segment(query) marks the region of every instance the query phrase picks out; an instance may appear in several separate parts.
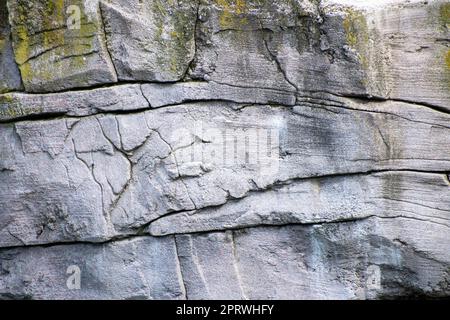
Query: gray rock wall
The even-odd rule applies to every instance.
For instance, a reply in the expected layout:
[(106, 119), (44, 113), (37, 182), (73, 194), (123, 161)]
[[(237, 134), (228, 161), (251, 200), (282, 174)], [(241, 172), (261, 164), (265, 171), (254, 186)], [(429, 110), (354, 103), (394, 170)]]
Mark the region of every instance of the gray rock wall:
[(107, 0), (0, 0), (0, 299), (371, 299), (450, 296), (450, 7), (448, 1), (258, 0), (153, 0), (137, 1)]

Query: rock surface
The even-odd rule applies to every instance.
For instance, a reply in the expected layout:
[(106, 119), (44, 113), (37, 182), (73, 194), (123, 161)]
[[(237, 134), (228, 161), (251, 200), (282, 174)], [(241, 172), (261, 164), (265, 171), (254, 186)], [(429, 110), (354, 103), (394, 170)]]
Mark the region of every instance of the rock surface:
[(266, 0), (180, 0), (12, 1), (0, 0), (0, 299), (370, 299), (450, 296), (450, 66), (449, 49), (450, 7), (446, 1)]
[(18, 68), (15, 62), (12, 47), (10, 27), (8, 21), (8, 14), (6, 0), (1, 0), (0, 3), (0, 93), (8, 92), (9, 91), (20, 90), (22, 87), (21, 83), (21, 79)]
[(138, 80), (171, 82), (181, 80), (186, 73), (195, 53), (195, 42), (194, 35), (196, 23), (198, 5), (196, 1), (172, 0), (133, 1), (125, 0), (108, 0), (101, 3), (101, 9), (104, 16), (107, 43), (120, 80)]
[(9, 19), (11, 25), (15, 58), (19, 66), (22, 78), (26, 91), (33, 92), (45, 92), (58, 91), (78, 87), (87, 87), (93, 85), (118, 81), (105, 44), (103, 27), (97, 0), (80, 0), (68, 2), (61, 0), (44, 0), (30, 1), (24, 0), (14, 1), (8, 1)]
[[(181, 280), (174, 238), (151, 238), (147, 237), (120, 241), (103, 245), (81, 244), (73, 244), (66, 246), (53, 246), (45, 248), (34, 248), (3, 250), (0, 254), (0, 297), (4, 298), (25, 299), (161, 299), (181, 299), (185, 297), (184, 288)], [(78, 267), (81, 275), (81, 288), (73, 291), (67, 281), (71, 272), (72, 266)]]

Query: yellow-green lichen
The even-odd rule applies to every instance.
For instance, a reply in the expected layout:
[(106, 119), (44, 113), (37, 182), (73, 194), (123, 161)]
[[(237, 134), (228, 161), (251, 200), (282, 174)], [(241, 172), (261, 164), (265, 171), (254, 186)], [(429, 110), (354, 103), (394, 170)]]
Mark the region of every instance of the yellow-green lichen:
[(0, 95), (0, 104), (10, 104), (14, 102), (14, 98), (13, 98), (12, 94), (2, 94), (4, 95)]
[(369, 60), (367, 56), (367, 52), (369, 49), (369, 40), (370, 42), (369, 30), (366, 18), (362, 12), (347, 8), (345, 14), (343, 22), (343, 26), (345, 33), (346, 41), (350, 48), (351, 48), (357, 52), (362, 65), (364, 68), (368, 68)]
[(216, 0), (217, 4), (221, 11), (219, 17), (219, 24), (222, 29), (232, 28), (236, 28), (240, 26), (248, 24), (248, 22), (246, 18), (242, 16), (248, 12), (247, 4), (245, 0)]
[(439, 9), (439, 13), (440, 19), (443, 25), (449, 28), (450, 22), (450, 3), (448, 2), (442, 4)]

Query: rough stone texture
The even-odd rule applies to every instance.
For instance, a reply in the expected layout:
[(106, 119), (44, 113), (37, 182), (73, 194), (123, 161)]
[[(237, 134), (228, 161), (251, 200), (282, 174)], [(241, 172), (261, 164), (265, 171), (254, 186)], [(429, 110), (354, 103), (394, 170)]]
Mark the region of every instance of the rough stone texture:
[(426, 4), (426, 2), (403, 5), (399, 5), (383, 10), (375, 16), (376, 22), (388, 49), (390, 59), (388, 65), (389, 72), (386, 79), (388, 83), (388, 96), (393, 98), (407, 100), (439, 106), (445, 108), (449, 106), (450, 96), (450, 51), (449, 47), (450, 31), (450, 3), (437, 1)]
[[(192, 213), (183, 213), (161, 218), (150, 226), (150, 233), (154, 235), (163, 235), (173, 233), (188, 233), (227, 229), (232, 229), (262, 225), (283, 225), (292, 223), (309, 224), (339, 221), (356, 220), (374, 216), (391, 217), (404, 217), (433, 222), (449, 227), (448, 213), (449, 209), (448, 203), (436, 199), (447, 199), (449, 191), (449, 181), (442, 175), (421, 174), (408, 172), (396, 173), (389, 172), (370, 175), (311, 179), (294, 183), (271, 190), (253, 193), (240, 201), (231, 201), (217, 209), (205, 209)], [(422, 195), (420, 202), (415, 202), (418, 192)]]
[(197, 101), (216, 101), (220, 100), (239, 103), (256, 104), (267, 104), (271, 103), (276, 104), (291, 106), (295, 105), (296, 101), (295, 93), (275, 90), (271, 89), (238, 87), (220, 84), (213, 82), (182, 82), (169, 85), (165, 84), (146, 84), (142, 85), (142, 91), (150, 104), (154, 108)]
[(0, 93), (17, 90), (21, 90), (21, 80), (18, 68), (15, 62), (12, 47), (10, 28), (8, 21), (8, 13), (7, 9), (6, 0), (1, 0), (0, 3)]
[[(3, 250), (0, 254), (0, 297), (10, 299), (146, 299), (181, 299), (185, 297), (176, 251), (174, 238), (150, 238), (146, 237), (120, 241), (103, 245), (81, 244), (73, 244), (66, 246), (53, 246), (45, 248), (35, 248)], [(77, 265), (82, 271), (82, 290), (69, 290), (66, 284), (68, 267)]]
[[(33, 92), (42, 92), (57, 91), (77, 87), (85, 87), (97, 84), (118, 81), (115, 72), (105, 45), (103, 27), (97, 0), (79, 0), (67, 2), (63, 0), (39, 0), (35, 1), (21, 0), (8, 0), (9, 18), (12, 28), (13, 44), (16, 60), (19, 66), (26, 91)], [(68, 23), (72, 26), (70, 16), (71, 12), (69, 6), (78, 6), (80, 13), (80, 28), (69, 28)]]
[(143, 94), (140, 85), (120, 85), (107, 88), (102, 88), (90, 90), (61, 93), (47, 94), (32, 94), (17, 92), (0, 95), (0, 122), (4, 122), (31, 117), (56, 116), (60, 115), (75, 116), (83, 116), (105, 112), (121, 112), (130, 111), (148, 108), (149, 104)]
[[(0, 1), (0, 299), (370, 299), (450, 296), (450, 88), (449, 31), (450, 7), (446, 1), (254, 0), (42, 1)], [(80, 8), (81, 29), (69, 29), (70, 4)], [(80, 272), (80, 289), (69, 286), (74, 268)]]
[[(400, 297), (410, 295), (439, 296), (450, 293), (448, 285), (449, 274), (448, 265), (449, 254), (447, 249), (450, 242), (448, 238), (446, 227), (408, 219), (389, 219), (371, 218), (363, 221), (325, 224), (312, 226), (294, 226), (259, 228), (221, 233), (177, 236), (182, 272), (185, 280), (187, 297), (267, 299), (355, 299), (391, 297)], [(374, 290), (367, 286), (368, 276), (367, 271), (370, 265), (380, 266), (383, 277), (383, 290)], [(424, 226), (433, 234), (432, 238), (441, 242), (432, 240), (426, 247), (426, 253), (421, 252), (420, 244), (412, 241)], [(233, 292), (228, 293), (226, 288), (232, 288)]]
[(101, 2), (101, 9), (104, 16), (107, 43), (120, 80), (140, 80), (170, 82), (179, 80), (183, 78), (191, 61), (194, 57), (195, 49), (194, 35), (197, 15), (197, 1), (174, 0), (151, 0), (147, 1), (131, 0), (107, 0)]
[(324, 91), (344, 95), (357, 95), (409, 100), (447, 107), (449, 98), (448, 4), (444, 1), (418, 2), (407, 4), (402, 1), (395, 1), (380, 8), (357, 8), (339, 5), (339, 1), (325, 1), (316, 9), (312, 1), (229, 1), (203, 0), (200, 9), (200, 21), (197, 31), (198, 54), (191, 74), (193, 78), (251, 87), (278, 88), (286, 90), (296, 89), (309, 92)]

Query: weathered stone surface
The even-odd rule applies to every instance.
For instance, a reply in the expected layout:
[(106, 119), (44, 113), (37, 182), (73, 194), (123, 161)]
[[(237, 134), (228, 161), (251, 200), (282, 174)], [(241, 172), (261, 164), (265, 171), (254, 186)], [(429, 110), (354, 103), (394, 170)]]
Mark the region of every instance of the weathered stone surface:
[(21, 80), (18, 68), (15, 62), (12, 47), (10, 28), (8, 21), (8, 13), (7, 9), (6, 0), (1, 0), (0, 3), (0, 93), (2, 93), (10, 91), (19, 90), (22, 88), (21, 84)]
[[(372, 78), (367, 83), (368, 87), (383, 84), (380, 91), (381, 96), (396, 99), (406, 100), (438, 106), (444, 108), (448, 107), (450, 96), (449, 84), (450, 72), (448, 42), (450, 38), (449, 24), (450, 14), (448, 2), (439, 0), (427, 2), (415, 1), (410, 2), (398, 1), (386, 1), (388, 5), (380, 5), (366, 8), (357, 1), (349, 1), (358, 8), (353, 9), (345, 8), (343, 24), (350, 47), (357, 53), (361, 62)], [(330, 6), (329, 12), (337, 11), (335, 6)], [(376, 90), (371, 90), (374, 95), (378, 95)]]
[(386, 96), (385, 66), (383, 45), (377, 31), (370, 29), (364, 15), (365, 11), (347, 6), (323, 6), (311, 1), (225, 1), (205, 0), (200, 7), (200, 21), (197, 33), (198, 50), (191, 77), (250, 87), (276, 88), (287, 90), (297, 90), (310, 92), (323, 91), (346, 95)]
[(176, 239), (181, 269), (186, 290), (186, 297), (193, 300), (204, 299), (245, 299), (246, 297), (240, 283), (240, 275), (237, 264), (235, 260), (235, 249), (233, 245), (233, 235), (228, 232), (226, 233), (211, 233), (203, 235), (177, 235)]
[[(450, 275), (448, 265), (450, 256), (447, 249), (450, 244), (447, 227), (438, 224), (406, 218), (389, 219), (372, 217), (358, 222), (346, 222), (306, 226), (291, 226), (245, 229), (233, 232), (186, 235), (176, 236), (187, 297), (195, 299), (205, 298), (290, 299), (354, 299), (414, 296), (444, 296), (450, 293), (448, 283)], [(372, 286), (370, 270), (380, 270), (380, 287)], [(228, 292), (226, 288), (233, 288), (232, 293)]]
[[(405, 217), (440, 224), (446, 227), (450, 227), (449, 213), (450, 209), (448, 202), (444, 200), (450, 195), (450, 184), (445, 174), (438, 175), (432, 174), (408, 172), (389, 172), (370, 175), (356, 175), (302, 180), (272, 189), (254, 192), (239, 201), (231, 200), (219, 208), (206, 209), (195, 212), (176, 214), (161, 218), (150, 225), (150, 233), (154, 235), (163, 235), (173, 233), (187, 233), (239, 228), (262, 225), (309, 224), (338, 221), (357, 220), (373, 216), (392, 217)], [(421, 195), (420, 201), (417, 201), (417, 194)]]
[[(388, 173), (371, 176), (360, 175), (302, 181), (296, 179), (391, 170), (450, 171), (449, 129), (449, 115), (406, 103), (384, 103), (363, 104), (345, 98), (345, 107), (315, 105), (311, 98), (308, 103), (291, 108), (263, 106), (242, 106), (230, 103), (188, 104), (132, 114), (42, 121), (25, 121), (0, 126), (2, 145), (1, 173), (2, 179), (1, 218), (3, 227), (0, 238), (2, 246), (50, 243), (56, 241), (103, 241), (117, 234), (131, 234), (155, 220), (149, 231), (156, 235), (232, 228), (262, 224), (301, 223), (342, 220), (375, 215), (403, 215), (402, 210), (413, 210), (412, 215), (422, 215), (424, 208), (400, 203), (398, 208), (385, 199), (387, 193), (392, 192), (395, 200), (416, 201), (404, 191), (410, 185), (423, 186), (421, 201), (430, 193), (427, 205), (430, 212), (427, 216), (445, 220), (446, 206), (439, 201), (440, 195), (447, 198), (448, 182), (442, 176), (423, 173)], [(245, 137), (251, 138), (261, 135), (252, 145), (245, 145)], [(311, 205), (301, 204), (318, 197)], [(168, 214), (167, 218), (157, 219)]]
[[(274, 298), (283, 299), (303, 298), (324, 299), (329, 298), (344, 299), (428, 295), (444, 296), (449, 294), (448, 279), (448, 253), (445, 258), (440, 254), (450, 243), (447, 235), (448, 229), (442, 226), (405, 219), (394, 220), (370, 219), (363, 223), (346, 223), (307, 227), (287, 227), (278, 231), (271, 229), (255, 229), (236, 237), (237, 258), (241, 267), (242, 281), (244, 288), (248, 287), (248, 297), (255, 299)], [(368, 285), (370, 266), (381, 269), (380, 289)], [(411, 233), (418, 243), (427, 243), (427, 253), (423, 254), (422, 247), (403, 240), (411, 237)], [(429, 238), (428, 233), (432, 233), (442, 242), (428, 243)], [(256, 267), (260, 272), (252, 272)]]
[(107, 43), (120, 80), (170, 81), (177, 81), (183, 78), (195, 53), (195, 41), (194, 36), (197, 17), (197, 1), (175, 0), (177, 1), (161, 0), (142, 1), (134, 0), (106, 0), (101, 2), (101, 9), (104, 16)]
[[(146, 237), (120, 241), (103, 245), (77, 244), (62, 246), (58, 245), (44, 248), (39, 247), (4, 250), (0, 252), (0, 298), (30, 299), (184, 299), (184, 289), (180, 275), (174, 238), (150, 238)], [(76, 266), (80, 272), (80, 285), (79, 289), (68, 286), (68, 279), (72, 272), (70, 266)]]
[(389, 84), (389, 97), (434, 105), (448, 109), (450, 100), (450, 51), (449, 47), (450, 35), (450, 4), (446, 1), (432, 1), (428, 3), (422, 2), (410, 4), (403, 4), (381, 10), (375, 17), (378, 28), (382, 34), (388, 47), (390, 56), (386, 80)]
[[(86, 87), (101, 83), (109, 83), (118, 81), (105, 44), (103, 28), (97, 0), (79, 0), (68, 2), (61, 0), (40, 0), (32, 1), (20, 0), (18, 1), (8, 1), (9, 19), (12, 25), (12, 33), (15, 58), (19, 66), (26, 91), (33, 92), (42, 92), (57, 91), (77, 87)], [(80, 13), (79, 27), (74, 22), (76, 18), (75, 11)]]
[(212, 100), (225, 101), (248, 104), (267, 104), (272, 103), (290, 106), (295, 105), (296, 97), (294, 93), (268, 89), (246, 88), (203, 82), (183, 82), (175, 84), (142, 84), (120, 85), (104, 88), (49, 94), (30, 94), (17, 92), (0, 95), (0, 122), (10, 122), (14, 120), (35, 117), (66, 115), (71, 116), (83, 116), (101, 113), (135, 111), (152, 108), (156, 108), (185, 103), (191, 101), (207, 101)]
[[(0, 0), (0, 298), (67, 299), (366, 299), (450, 296), (450, 101), (448, 56), (449, 8), (447, 1), (391, 0), (368, 1), (346, 0), (195, 0), (8, 1)], [(74, 28), (76, 10), (81, 14), (80, 28)], [(73, 290), (78, 270), (81, 274), (79, 290)]]
[(60, 115), (75, 116), (85, 116), (99, 113), (114, 112), (123, 112), (149, 108), (148, 102), (143, 95), (139, 84), (134, 85), (123, 85), (97, 89), (80, 91), (74, 91), (62, 93), (44, 94), (11, 93), (0, 95), (0, 122), (4, 122), (31, 117), (56, 116)]
[[(2, 246), (16, 246), (24, 244), (62, 242), (60, 241), (98, 241), (105, 240), (109, 229), (107, 218), (103, 213), (103, 204), (112, 199), (102, 198), (103, 187), (98, 181), (107, 184), (111, 190), (115, 187), (116, 192), (120, 191), (121, 184), (125, 184), (130, 165), (120, 154), (112, 155), (112, 147), (106, 139), (91, 142), (111, 148), (109, 157), (106, 152), (92, 156), (86, 150), (91, 139), (99, 139), (92, 134), (101, 127), (90, 124), (78, 127), (77, 121), (69, 120), (56, 122), (31, 123), (13, 126), (8, 125), (1, 128), (2, 151), (1, 166), (2, 183), (0, 187), (2, 196), (0, 201)], [(114, 171), (107, 170), (109, 159), (117, 157)], [(77, 132), (78, 137), (69, 135), (71, 130)], [(91, 165), (94, 157), (97, 163), (95, 168)], [(95, 176), (100, 168), (101, 172), (99, 177)], [(102, 150), (100, 146), (95, 146), (96, 150)], [(112, 185), (107, 183), (108, 178)]]
[[(297, 40), (295, 34), (300, 37), (314, 28), (313, 20), (318, 16), (317, 8), (309, 1), (282, 1), (278, 2), (266, 1), (228, 1), (200, 0), (199, 19), (197, 30), (197, 54), (190, 75), (194, 79), (212, 80), (216, 82), (249, 87), (268, 88), (295, 91), (297, 85), (287, 78), (272, 43), (284, 36), (289, 45), (294, 46)], [(318, 28), (312, 34), (320, 35)]]
[[(448, 283), (450, 279), (448, 264), (450, 262), (448, 228), (439, 224), (407, 218), (382, 219), (374, 217), (360, 221), (324, 224), (309, 226), (288, 226), (247, 229), (222, 233), (199, 234), (176, 236), (176, 246), (173, 237), (157, 238), (142, 237), (101, 245), (79, 244), (62, 246), (21, 248), (0, 251), (0, 297), (5, 298), (64, 299), (181, 299), (349, 299), (411, 297), (416, 296), (443, 297), (450, 294)], [(78, 266), (80, 273), (80, 290), (70, 290), (67, 284), (68, 276), (67, 271), (70, 266)], [(380, 279), (373, 278), (373, 271), (379, 272)]]
[(250, 88), (224, 85), (212, 82), (183, 82), (175, 84), (143, 84), (142, 89), (143, 93), (153, 108), (163, 107), (163, 106), (180, 104), (188, 102), (201, 101), (208, 101), (221, 100), (239, 103), (256, 104), (275, 104), (291, 106), (295, 105), (296, 97), (294, 93), (270, 89), (256, 88)]
[(191, 77), (250, 87), (275, 88), (311, 92), (326, 91), (342, 95), (360, 95), (409, 100), (447, 107), (450, 97), (448, 83), (449, 76), (448, 55), (448, 5), (446, 1), (433, 1), (429, 3), (393, 4), (386, 6), (365, 7), (356, 1), (326, 1), (317, 8), (308, 2), (236, 1), (203, 1), (200, 9), (200, 21), (197, 34), (198, 51)]

